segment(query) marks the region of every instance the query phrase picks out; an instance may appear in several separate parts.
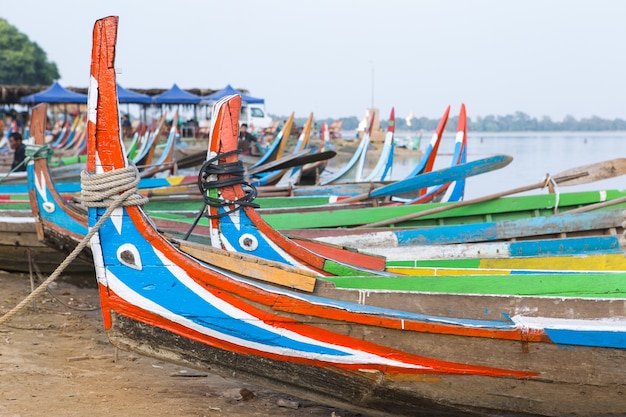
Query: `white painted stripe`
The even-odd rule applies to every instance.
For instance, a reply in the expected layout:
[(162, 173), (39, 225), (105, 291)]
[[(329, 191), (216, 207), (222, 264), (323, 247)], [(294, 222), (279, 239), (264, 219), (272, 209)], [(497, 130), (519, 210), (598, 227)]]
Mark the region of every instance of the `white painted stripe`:
[(356, 248), (365, 248), (369, 249), (378, 248), (382, 246), (387, 248), (399, 246), (396, 234), (392, 232), (377, 232), (373, 233), (357, 234), (351, 235), (349, 234), (341, 236), (331, 236), (318, 238), (317, 240), (324, 242), (342, 246), (346, 246)]
[(189, 277), (183, 269), (174, 264), (161, 253), (155, 250), (155, 252), (164, 263), (169, 271), (191, 290), (208, 303), (219, 309), (235, 319), (244, 321), (261, 329), (274, 333), (279, 337), (287, 337), (303, 343), (322, 346), (347, 353), (347, 356), (338, 356), (321, 354), (313, 352), (305, 352), (258, 343), (236, 337), (207, 328), (188, 319), (172, 312), (138, 294), (127, 286), (110, 271), (107, 271), (108, 282), (111, 289), (118, 295), (131, 304), (206, 335), (231, 343), (260, 351), (293, 357), (303, 357), (308, 359), (347, 364), (378, 364), (416, 369), (426, 369), (427, 367), (397, 361), (338, 345), (322, 342), (285, 329), (269, 326), (261, 320), (233, 306), (214, 296), (199, 285)]
[(587, 331), (601, 331), (626, 332), (626, 317), (615, 317), (596, 319), (571, 319), (544, 317), (529, 317), (518, 315), (511, 317), (515, 323), (528, 328), (539, 329), (557, 329)]
[(88, 119), (91, 123), (96, 124), (97, 118), (97, 110), (98, 88), (98, 82), (92, 75), (90, 78), (90, 85), (88, 91)]
[(507, 243), (488, 243), (466, 244), (442, 245), (419, 245), (398, 247), (396, 242), (396, 245), (368, 246), (359, 246), (353, 241), (344, 243), (344, 246), (348, 246), (372, 254), (384, 256), (389, 260), (410, 260), (417, 259), (426, 260), (430, 259), (461, 258), (505, 258), (509, 256), (509, 247)]
[(35, 221), (34, 217), (30, 216), (23, 216), (18, 217), (6, 216), (0, 216), (0, 222), (5, 223), (25, 224), (28, 223), (35, 223)]
[(605, 201), (607, 200), (607, 194), (606, 190), (602, 190), (599, 192), (600, 196), (600, 201), (604, 202)]

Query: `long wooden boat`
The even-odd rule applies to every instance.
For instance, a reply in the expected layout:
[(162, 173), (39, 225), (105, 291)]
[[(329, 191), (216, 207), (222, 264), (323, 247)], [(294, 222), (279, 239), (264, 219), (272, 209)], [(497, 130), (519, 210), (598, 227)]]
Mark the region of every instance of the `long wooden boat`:
[[(303, 167), (302, 165), (297, 165), (285, 170), (274, 185), (279, 188), (290, 188), (299, 183), (301, 178)], [(295, 149), (296, 150), (304, 151), (305, 150), (310, 139), (311, 132), (313, 127), (313, 114), (312, 111), (304, 125)], [(311, 152), (319, 152), (322, 150), (318, 148), (317, 150), (311, 150)]]
[(350, 160), (336, 172), (331, 174), (328, 178), (321, 179), (320, 184), (324, 186), (344, 182), (356, 182), (357, 172), (362, 169), (362, 165), (365, 164), (365, 157), (369, 143), (372, 126), (374, 119), (374, 114), (372, 114), (369, 122)]
[[(443, 183), (423, 190), (418, 197), (404, 201), (405, 204), (419, 204), (434, 201), (461, 201), (463, 196), (465, 185), (465, 178)], [(466, 110), (463, 102), (459, 116), (454, 150), (451, 162), (451, 167), (459, 166), (466, 163), (467, 147), (467, 127)]]
[[(395, 110), (392, 106), (392, 108), (387, 125), (387, 129), (382, 147), (382, 149), (378, 159), (374, 167), (366, 175), (363, 168), (365, 164), (360, 165), (361, 168), (357, 172), (356, 182), (363, 182), (384, 181), (390, 173), (393, 162), (394, 152), (395, 115)], [(367, 158), (367, 150), (362, 156), (362, 162)]]
[[(622, 224), (624, 219), (623, 209), (616, 209), (579, 213), (567, 213), (523, 219), (509, 220), (417, 228), (392, 228), (382, 231), (360, 230), (356, 233), (344, 230), (344, 234), (333, 233), (325, 239), (336, 244), (346, 244), (351, 243), (355, 248), (374, 247), (413, 247), (419, 245), (433, 245), (512, 240), (547, 238), (574, 236), (605, 235), (621, 235), (623, 228)], [(315, 237), (322, 239), (321, 232)], [(295, 230), (292, 235), (299, 235)], [(303, 236), (308, 235), (304, 231)]]
[[(250, 180), (250, 183), (256, 186), (270, 186), (275, 185), (282, 179), (284, 175), (289, 175), (293, 173), (290, 169), (279, 169), (272, 171), (263, 173), (257, 176), (253, 176)], [(313, 122), (313, 114), (311, 113), (305, 124), (304, 128), (298, 138), (298, 140), (292, 151), (292, 155), (298, 154), (304, 151), (307, 146), (310, 136), (311, 127)], [(278, 187), (285, 189), (288, 185), (282, 185)], [(285, 181), (289, 183), (288, 177)], [(286, 142), (286, 138), (282, 140)]]
[[(32, 179), (30, 193), (34, 211), (39, 227), (37, 231), (40, 239), (61, 251), (71, 250), (86, 233), (86, 216), (73, 205), (68, 205), (53, 186), (53, 182), (44, 158), (38, 158), (29, 169), (29, 175)], [(166, 201), (166, 204), (153, 200), (146, 207), (159, 227), (179, 232), (189, 230), (192, 226), (191, 218), (185, 218), (171, 213), (175, 210), (179, 213), (186, 211), (195, 217), (200, 204), (198, 200), (191, 204), (187, 201)], [(379, 234), (384, 236), (384, 240), (376, 240), (370, 236), (362, 234), (353, 238), (350, 242), (336, 242), (346, 245), (372, 251), (363, 242), (375, 242), (378, 249), (393, 253), (395, 247), (416, 243), (411, 236), (417, 233), (422, 244), (426, 243), (429, 235), (444, 235), (451, 234), (444, 231), (436, 233), (431, 229), (426, 231), (412, 230)], [(227, 246), (232, 250), (244, 251), (246, 249), (237, 243), (242, 238), (241, 225), (229, 228), (227, 219), (218, 226), (224, 227), (217, 234), (208, 229), (203, 232), (208, 236), (220, 236), (221, 241), (229, 241)], [(488, 224), (479, 226), (486, 232), (479, 234), (477, 225), (472, 226), (473, 239), (460, 239), (463, 243), (470, 241), (505, 239), (522, 236), (509, 232), (508, 236), (492, 232), (499, 228)], [(345, 250), (320, 247), (319, 243), (308, 242), (298, 237), (298, 232), (292, 232), (292, 238), (299, 244), (338, 260), (346, 256)], [(43, 124), (45, 109), (38, 107), (33, 109), (31, 130), (37, 143), (43, 145)], [(574, 251), (589, 250), (591, 244), (588, 240), (584, 246), (573, 243), (559, 243), (560, 252), (543, 250), (545, 254), (570, 254)], [(263, 252), (255, 252), (257, 256), (279, 259), (292, 266), (303, 266), (286, 260), (291, 257), (284, 254), (277, 258), (275, 250)], [(349, 253), (351, 258), (365, 258), (363, 262), (356, 264), (364, 268), (373, 268), (372, 260), (353, 251)], [(257, 229), (267, 229), (267, 225), (263, 224), (259, 227), (251, 223), (247, 228), (247, 234), (254, 228), (257, 235), (263, 235)], [(279, 242), (273, 240), (272, 245), (289, 248), (294, 247), (281, 238)], [(429, 240), (428, 245), (448, 243), (454, 239), (450, 236), (444, 241)], [(324, 273), (335, 273), (339, 271), (334, 263), (334, 268), (323, 267)], [(235, 150), (236, 138), (231, 136), (230, 151)], [(584, 265), (572, 264), (571, 269), (585, 269)], [(377, 262), (375, 269), (384, 268), (384, 263)], [(404, 241), (392, 238), (396, 234), (403, 237)], [(340, 270), (344, 275), (350, 272), (346, 267)], [(470, 235), (467, 231), (461, 231), (460, 236)], [(314, 265), (323, 265), (325, 261), (317, 261)], [(544, 232), (545, 226), (538, 226), (539, 230)], [(563, 233), (566, 229), (560, 228), (558, 232)], [(444, 226), (436, 229), (448, 229)], [(526, 237), (530, 236), (530, 232), (526, 232)], [(604, 223), (595, 225), (599, 228)], [(515, 226), (508, 229), (516, 230)], [(593, 247), (600, 247), (598, 243)]]
[[(64, 258), (59, 255), (59, 251), (40, 241), (36, 233), (36, 222), (30, 210), (3, 210), (0, 214), (0, 270), (23, 272), (34, 272), (38, 270), (44, 273), (53, 272)], [(68, 266), (67, 273), (76, 274), (94, 273), (93, 261), (88, 259), (80, 259)]]
[(174, 157), (176, 149), (177, 133), (177, 128), (178, 112), (175, 110), (172, 124), (163, 150), (156, 161), (152, 161), (158, 142), (158, 136), (154, 141), (147, 156), (144, 161), (141, 162), (145, 164), (144, 166), (138, 165), (141, 174), (141, 178), (149, 178), (160, 172), (169, 171), (172, 173), (175, 171), (175, 164)]
[[(337, 262), (348, 255), (352, 258), (367, 258), (352, 252), (347, 253), (343, 248), (349, 246), (363, 250), (392, 251), (398, 247), (413, 247), (417, 245), (436, 245), (527, 238), (549, 233), (584, 232), (589, 229), (610, 228), (622, 223), (621, 214), (603, 219), (595, 217), (585, 222), (580, 219), (565, 221), (557, 217), (532, 219), (532, 228), (522, 223), (527, 220), (510, 221), (503, 226), (496, 222), (467, 225), (460, 224), (409, 230), (405, 229), (386, 232), (351, 234), (330, 236), (325, 239), (342, 247), (332, 250), (317, 243), (305, 242), (297, 232), (291, 232), (292, 243), (276, 232), (269, 236), (262, 231), (269, 227), (256, 213), (239, 212), (235, 220), (221, 212), (215, 212), (216, 218), (206, 223), (205, 235), (214, 239), (208, 243), (233, 251), (252, 253), (250, 248), (238, 243), (246, 236), (255, 240), (257, 246), (253, 252), (255, 256), (278, 261), (296, 267), (312, 268), (326, 274), (337, 274), (338, 268), (325, 266), (327, 259), (321, 259), (312, 253), (298, 254), (295, 248), (298, 244), (306, 247), (317, 253), (326, 253)], [(87, 232), (87, 216), (74, 205), (69, 205), (55, 189), (45, 158), (39, 158), (29, 168), (31, 205), (39, 228), (38, 235), (41, 240), (60, 250), (72, 248)], [(200, 205), (198, 200), (191, 210), (185, 207), (183, 202), (167, 201), (163, 204), (153, 201), (144, 207), (158, 227), (178, 232), (190, 230), (194, 227), (190, 217), (174, 216), (173, 211), (180, 213), (184, 211), (198, 222), (197, 213)], [(215, 154), (219, 148), (224, 152), (236, 152), (237, 139), (232, 130), (223, 129), (217, 117), (209, 138), (212, 149), (207, 154)], [(44, 146), (45, 105), (33, 108), (31, 131), (37, 145)], [(245, 196), (241, 190), (228, 190), (217, 186), (217, 193), (228, 194), (226, 200), (242, 200)], [(557, 243), (562, 253), (572, 254), (573, 250), (581, 251), (582, 245), (561, 242)], [(228, 177), (220, 178), (227, 173), (226, 166), (235, 162), (228, 162), (214, 183), (229, 183)], [(366, 259), (365, 263), (347, 263), (372, 270), (372, 260)], [(583, 248), (599, 248), (601, 244), (591, 244), (588, 239)], [(356, 273), (345, 266), (341, 270), (342, 274)], [(557, 255), (557, 251), (544, 249), (545, 254)], [(209, 177), (216, 175), (209, 173), (210, 164), (204, 176)], [(378, 263), (377, 271), (384, 269), (384, 263)], [(214, 110), (214, 114), (219, 115), (221, 110)], [(370, 271), (355, 271), (362, 273)]]
[(450, 106), (448, 106), (439, 122), (437, 127), (428, 145), (427, 146), (423, 156), (419, 163), (405, 178), (411, 178), (423, 173), (432, 171), (441, 141), (449, 115), (450, 110)]
[[(615, 206), (609, 206), (599, 209), (623, 208), (626, 191), (614, 190), (600, 190), (555, 194), (537, 194), (522, 196), (512, 196), (478, 202), (462, 206), (455, 206), (455, 203), (434, 203), (427, 205), (408, 205), (373, 207), (363, 207), (355, 206), (352, 211), (349, 207), (331, 206), (325, 205), (309, 211), (271, 206), (272, 202), (279, 203), (279, 201), (266, 200), (262, 210), (264, 218), (273, 227), (281, 230), (304, 229), (317, 229), (354, 228), (388, 219), (399, 219), (386, 226), (374, 227), (379, 229), (385, 227), (420, 227), (474, 223), (549, 216), (559, 213), (564, 213), (581, 207), (608, 202), (616, 202)], [(404, 216), (414, 215), (411, 219), (401, 220)]]
[[(236, 378), (370, 415), (448, 416), (453, 415), (508, 415), (579, 416), (622, 415), (626, 409), (623, 368), (626, 363), (626, 297), (623, 274), (598, 274), (591, 279), (587, 276), (537, 275), (483, 276), (443, 279), (439, 277), (366, 278), (314, 277), (313, 286), (303, 290), (262, 280), (276, 275), (253, 275), (254, 258), (238, 260), (238, 267), (231, 270), (213, 264), (211, 256), (201, 261), (179, 250), (155, 231), (151, 222), (138, 206), (111, 208), (114, 203), (103, 201), (89, 208), (89, 222), (95, 233), (91, 241), (100, 292), (105, 327), (110, 341), (120, 348)], [(91, 72), (88, 173), (84, 185), (90, 188), (100, 175), (125, 175), (129, 170), (120, 145), (114, 67), (117, 17), (108, 17), (95, 22)], [(237, 124), (239, 100), (226, 101), (228, 123)], [(307, 277), (282, 269), (291, 276), (290, 282), (304, 282)], [(130, 185), (123, 195), (131, 195), (134, 188)], [(109, 206), (114, 217), (105, 218)]]
[(253, 164), (249, 167), (252, 169), (273, 161), (283, 157), (284, 151), (290, 135), (294, 120), (295, 115), (293, 111), (286, 121), (278, 134), (271, 144), (269, 149)]
[[(37, 235), (41, 241), (63, 253), (70, 252), (86, 233), (87, 215), (72, 204), (68, 204), (62, 196), (56, 191), (44, 158), (39, 158), (29, 167), (32, 207), (36, 219)], [(597, 269), (598, 260), (588, 265), (586, 256), (564, 266), (562, 262), (546, 263), (546, 256), (560, 256), (581, 253), (588, 255), (592, 252), (605, 254), (619, 249), (617, 244), (601, 239), (596, 242), (586, 237), (583, 243), (576, 239), (562, 239), (551, 244), (546, 242), (528, 242), (509, 244), (515, 247), (508, 252), (510, 257), (531, 255), (531, 249), (542, 254), (541, 266), (535, 267), (512, 265), (515, 269), (548, 271), (556, 269), (546, 265), (560, 265), (560, 269), (579, 270), (588, 270)], [(387, 262), (361, 254), (353, 250), (348, 251), (342, 247), (324, 245), (297, 237), (297, 233), (291, 239), (315, 252), (339, 259), (349, 257), (353, 263), (361, 267), (379, 271), (384, 270), (394, 273), (417, 273), (415, 268), (420, 268), (419, 274), (427, 274), (426, 268), (407, 261), (406, 249), (397, 246), (397, 242), (387, 242), (376, 249), (362, 248), (371, 252), (382, 250), (387, 252)], [(152, 201), (143, 207), (152, 215), (156, 225), (162, 230), (181, 235), (193, 228), (194, 234), (190, 237), (195, 241), (211, 241), (206, 238), (214, 235), (209, 225), (200, 224), (193, 227), (191, 218), (172, 218), (172, 210), (180, 212), (184, 210), (195, 213), (200, 205), (197, 200), (193, 206), (187, 202), (168, 201), (166, 205)], [(242, 236), (241, 227), (219, 230), (218, 235), (224, 233), (230, 235), (219, 239), (235, 242), (228, 245), (232, 250), (244, 250), (237, 242)], [(38, 106), (33, 109), (31, 130), (38, 141), (40, 128), (37, 123), (46, 112)], [(503, 256), (507, 253), (501, 245), (496, 249), (488, 250), (484, 248), (474, 250), (486, 256)], [(432, 257), (422, 253), (426, 248), (411, 248), (412, 260)], [(447, 265), (429, 267), (433, 273), (444, 274), (452, 273)], [(346, 274), (350, 272), (347, 268), (336, 269), (337, 263), (333, 269), (326, 267), (326, 275), (330, 272)], [(359, 246), (363, 236), (355, 236), (351, 246)], [(626, 269), (624, 264), (611, 263), (613, 270)], [(255, 226), (246, 226), (245, 234), (249, 235)], [(268, 256), (268, 254), (254, 251), (257, 256)], [(501, 271), (508, 266), (500, 263), (499, 267)], [(401, 252), (402, 257), (394, 256), (396, 252)], [(446, 252), (449, 256), (453, 251), (447, 248)], [(260, 235), (259, 231), (255, 230), (254, 235)], [(471, 252), (466, 248), (464, 254)], [(280, 242), (272, 243), (281, 246)], [(437, 251), (429, 250), (431, 254)], [(511, 270), (506, 273), (516, 272)]]
[[(328, 164), (329, 160), (323, 160), (302, 165), (299, 184), (303, 185), (312, 184), (319, 184), (320, 180), (320, 177), (325, 170)], [(320, 144), (316, 152), (320, 153), (333, 150), (332, 148), (329, 129), (327, 123), (323, 122), (320, 129)]]
[[(303, 246), (270, 229), (258, 215), (249, 217), (247, 213), (238, 213), (236, 221), (229, 216), (216, 212), (208, 227), (204, 228), (204, 235), (193, 235), (193, 241), (200, 241), (231, 252), (252, 253), (262, 258), (274, 260), (288, 266), (314, 271), (325, 275), (340, 272), (362, 275), (384, 270), (384, 259), (375, 255), (360, 254), (352, 250), (335, 247), (330, 252), (328, 244), (306, 242)], [(37, 227), (37, 234), (40, 240), (61, 252), (69, 253), (87, 233), (87, 217), (84, 210), (68, 202), (55, 189), (45, 158), (38, 158), (29, 167), (29, 196)], [(228, 194), (228, 199), (234, 198), (231, 189), (228, 164), (218, 167), (219, 176), (209, 173), (214, 166), (209, 163), (206, 169), (206, 181), (223, 184), (216, 187), (209, 185), (207, 202), (215, 201), (214, 193)], [(190, 222), (174, 222), (155, 219), (155, 224), (170, 236), (175, 237), (185, 236), (184, 241), (194, 231), (195, 225)], [(31, 119), (31, 129), (37, 144), (43, 145), (43, 138), (46, 107), (44, 103), (33, 108)], [(227, 151), (234, 155), (237, 149), (237, 132), (227, 127), (230, 134)], [(212, 147), (226, 149), (217, 139), (210, 142)], [(169, 201), (165, 210), (169, 211), (179, 204), (175, 201)], [(216, 134), (209, 135), (211, 140), (215, 135), (218, 139), (221, 126), (217, 125)], [(220, 110), (214, 110), (215, 120), (219, 123)], [(194, 209), (202, 214), (205, 210), (198, 204)], [(231, 164), (234, 168), (234, 172), (240, 172), (241, 167)], [(334, 255), (333, 259), (317, 252)], [(254, 245), (248, 244), (247, 241), (254, 241)], [(178, 244), (188, 245), (186, 241)], [(161, 210), (165, 207), (154, 207)], [(209, 155), (216, 152), (210, 150)], [(313, 246), (317, 251), (310, 250)]]

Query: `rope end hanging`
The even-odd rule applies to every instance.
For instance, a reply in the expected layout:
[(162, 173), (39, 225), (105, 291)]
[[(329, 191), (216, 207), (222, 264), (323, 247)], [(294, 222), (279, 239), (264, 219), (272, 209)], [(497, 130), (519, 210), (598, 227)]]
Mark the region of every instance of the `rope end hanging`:
[(560, 201), (560, 193), (557, 182), (548, 172), (544, 178), (544, 183), (543, 188), (547, 187), (550, 194), (555, 194), (556, 199), (555, 200), (554, 213), (557, 214)]

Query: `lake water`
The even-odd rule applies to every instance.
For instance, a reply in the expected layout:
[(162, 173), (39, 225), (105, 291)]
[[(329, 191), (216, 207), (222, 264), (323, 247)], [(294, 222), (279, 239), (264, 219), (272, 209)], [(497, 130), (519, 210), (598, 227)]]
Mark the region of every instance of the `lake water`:
[[(465, 195), (466, 200), (537, 183), (543, 180), (547, 172), (554, 177), (561, 172), (572, 168), (612, 159), (626, 157), (626, 132), (519, 132), (515, 133), (468, 133), (468, 151), (467, 160), (472, 161), (499, 154), (510, 155), (514, 160), (507, 166), (497, 171), (468, 178), (466, 182)], [(560, 187), (561, 192), (613, 189), (626, 189), (626, 176), (576, 186)], [(434, 169), (446, 168), (450, 166), (455, 139), (455, 135), (451, 133), (442, 138)], [(397, 157), (394, 163), (393, 179), (403, 179), (415, 166), (420, 158), (414, 157)], [(431, 137), (423, 134), (420, 149), (425, 150)], [(523, 194), (548, 192), (544, 189), (527, 192)], [(410, 137), (410, 134), (400, 134), (399, 137)]]

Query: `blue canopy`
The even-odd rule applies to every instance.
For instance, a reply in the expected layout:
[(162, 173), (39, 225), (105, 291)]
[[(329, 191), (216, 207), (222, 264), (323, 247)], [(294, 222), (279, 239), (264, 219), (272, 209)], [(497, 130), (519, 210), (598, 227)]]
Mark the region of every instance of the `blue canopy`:
[(153, 98), (147, 95), (128, 90), (122, 87), (121, 87), (118, 82), (117, 87), (118, 103), (145, 104), (152, 104)]
[(242, 93), (235, 89), (229, 84), (223, 89), (203, 97), (202, 98), (207, 101), (216, 101), (226, 96), (233, 95), (237, 94), (241, 96), (243, 103), (254, 104), (264, 104), (264, 99), (260, 98), (256, 98)]
[(199, 104), (202, 99), (201, 97), (191, 93), (185, 91), (180, 89), (175, 83), (170, 89), (158, 95), (153, 97), (154, 101), (153, 102), (157, 104)]
[(56, 80), (52, 85), (52, 86), (45, 90), (28, 96), (22, 97), (21, 102), (26, 104), (49, 103), (75, 103), (86, 104), (88, 96), (85, 94), (76, 93), (66, 89), (60, 85)]

